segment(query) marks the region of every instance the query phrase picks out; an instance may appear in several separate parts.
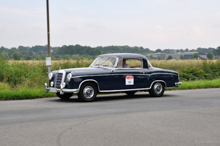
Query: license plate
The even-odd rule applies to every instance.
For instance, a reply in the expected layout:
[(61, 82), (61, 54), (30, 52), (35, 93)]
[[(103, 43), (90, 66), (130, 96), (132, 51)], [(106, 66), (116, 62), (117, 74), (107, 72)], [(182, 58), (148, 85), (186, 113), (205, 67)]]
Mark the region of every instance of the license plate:
[(49, 88), (49, 92), (52, 92), (57, 93), (57, 88)]

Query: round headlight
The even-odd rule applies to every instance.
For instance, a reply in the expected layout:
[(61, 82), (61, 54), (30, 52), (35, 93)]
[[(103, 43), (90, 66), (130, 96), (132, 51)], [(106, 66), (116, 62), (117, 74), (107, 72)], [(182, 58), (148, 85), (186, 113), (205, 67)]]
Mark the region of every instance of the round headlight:
[(53, 77), (53, 73), (49, 73), (48, 77), (50, 81)]
[(67, 76), (67, 80), (69, 83), (72, 77), (72, 74), (70, 72)]

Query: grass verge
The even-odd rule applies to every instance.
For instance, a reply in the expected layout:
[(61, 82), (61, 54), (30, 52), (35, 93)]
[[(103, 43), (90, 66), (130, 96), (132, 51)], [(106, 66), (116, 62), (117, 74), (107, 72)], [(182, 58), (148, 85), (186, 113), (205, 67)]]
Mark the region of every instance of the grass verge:
[[(20, 89), (14, 90), (10, 89), (0, 90), (0, 100), (11, 100), (26, 99), (30, 99), (48, 97), (54, 97), (57, 95), (54, 93), (50, 93), (52, 92), (46, 93), (44, 88), (32, 88), (30, 89)], [(176, 90), (193, 89), (210, 88), (220, 88), (220, 79), (214, 79), (212, 80), (206, 80), (188, 81), (183, 81), (181, 86), (177, 88), (172, 88), (167, 90)]]
[(30, 88), (32, 89), (27, 89), (11, 90), (4, 90), (0, 91), (0, 100), (11, 100), (26, 99), (30, 99), (46, 97), (54, 97), (57, 95), (54, 93), (50, 93), (52, 92), (46, 93), (45, 94), (45, 90), (44, 88), (38, 89), (40, 88)]
[(210, 88), (220, 88), (220, 79), (215, 79), (211, 80), (204, 80), (188, 81), (182, 81), (182, 86), (180, 86), (177, 88), (172, 88), (168, 90), (178, 90), (191, 89), (195, 89)]

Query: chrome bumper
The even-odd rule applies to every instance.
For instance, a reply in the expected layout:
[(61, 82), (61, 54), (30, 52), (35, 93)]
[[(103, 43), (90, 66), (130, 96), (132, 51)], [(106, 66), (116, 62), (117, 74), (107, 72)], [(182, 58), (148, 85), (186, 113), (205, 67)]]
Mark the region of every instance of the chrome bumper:
[(60, 92), (60, 94), (69, 93), (78, 93), (79, 90), (77, 89), (62, 89), (64, 88), (60, 89), (50, 87), (49, 88), (46, 82), (45, 84), (45, 91), (46, 93), (51, 92), (56, 93)]
[(176, 81), (175, 86), (177, 86), (177, 87), (182, 85), (182, 83), (181, 82), (177, 82)]
[(48, 93), (49, 91), (49, 89), (46, 82), (45, 85), (45, 93)]

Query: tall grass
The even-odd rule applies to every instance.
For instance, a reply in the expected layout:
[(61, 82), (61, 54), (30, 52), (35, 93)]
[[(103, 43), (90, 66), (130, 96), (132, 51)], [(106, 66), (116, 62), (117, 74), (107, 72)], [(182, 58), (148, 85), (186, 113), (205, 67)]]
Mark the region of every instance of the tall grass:
[[(23, 86), (26, 88), (38, 87), (42, 87), (44, 82), (47, 82), (47, 75), (48, 69), (45, 61), (7, 61), (0, 57), (0, 81), (6, 83), (13, 88), (19, 86)], [(176, 71), (180, 73), (181, 80), (187, 80), (208, 79), (212, 79), (220, 77), (220, 60), (209, 61), (195, 60), (150, 60), (151, 64), (155, 67), (172, 70)], [(60, 66), (62, 69), (69, 68), (87, 67), (91, 64), (93, 60), (61, 60), (57, 61), (52, 61), (52, 70), (58, 70)]]
[[(201, 69), (216, 67), (216, 66), (220, 67), (220, 60), (150, 60), (150, 63), (155, 67), (166, 69), (173, 70), (177, 71), (183, 68), (191, 67), (195, 67)], [(61, 66), (61, 68), (70, 68), (83, 67), (87, 67), (91, 64), (93, 60), (53, 60), (52, 63), (52, 69), (55, 70), (59, 69), (59, 66)], [(45, 67), (47, 69), (46, 65), (46, 61), (40, 60), (28, 60), (30, 61), (24, 60), (15, 61), (10, 59), (9, 64), (13, 64), (15, 62), (19, 63), (32, 65), (36, 66), (40, 65)]]
[(204, 67), (213, 66), (213, 65), (216, 66), (220, 65), (220, 60), (150, 60), (151, 64), (155, 67), (166, 69), (174, 70), (177, 71), (183, 68), (194, 67), (201, 69), (204, 69)]

